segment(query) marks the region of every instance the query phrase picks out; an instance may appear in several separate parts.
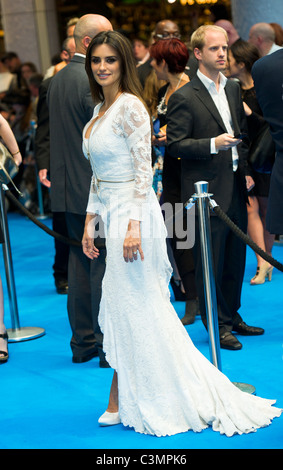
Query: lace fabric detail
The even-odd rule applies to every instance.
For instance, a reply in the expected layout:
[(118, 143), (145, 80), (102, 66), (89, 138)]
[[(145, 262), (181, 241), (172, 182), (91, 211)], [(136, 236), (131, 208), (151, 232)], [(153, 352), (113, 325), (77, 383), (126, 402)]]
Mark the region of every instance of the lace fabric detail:
[(274, 417), (280, 416), (282, 410), (273, 407), (275, 400), (267, 400), (242, 392), (236, 387), (196, 349), (176, 314), (170, 302), (168, 287), (171, 271), (167, 259), (165, 238), (160, 240), (143, 240), (144, 262), (129, 265), (119, 260), (119, 251), (122, 247), (122, 243), (114, 240), (108, 241), (106, 273), (103, 282), (103, 293), (99, 321), (104, 337), (104, 347), (106, 357), (112, 368), (118, 370), (119, 398), (119, 412), (123, 424), (133, 428), (136, 432), (158, 436), (168, 436), (190, 430), (200, 432), (210, 426), (213, 430), (230, 437), (234, 435), (253, 432), (260, 427), (269, 425)]
[[(123, 93), (102, 117), (95, 122), (89, 139), (83, 138), (83, 149), (85, 156), (89, 157), (94, 176), (91, 184), (89, 202), (87, 211), (93, 213), (96, 205), (100, 206), (96, 182), (100, 180), (126, 181), (132, 178), (136, 181), (130, 211), (130, 218), (142, 220), (142, 206), (147, 201), (152, 185), (151, 150), (151, 131), (150, 118), (142, 102), (135, 96)], [(93, 120), (98, 116), (100, 104), (94, 109)], [(105, 147), (105, 140), (109, 143)], [(88, 123), (84, 130), (83, 136), (86, 130)]]
[[(170, 301), (169, 282), (172, 270), (167, 254), (166, 229), (158, 201), (152, 187), (150, 122), (142, 103), (132, 95), (122, 94), (107, 115), (95, 122), (88, 143), (84, 137), (84, 152), (90, 155), (90, 161), (95, 173), (90, 192), (88, 211), (101, 213), (105, 223), (107, 259), (105, 274), (103, 278), (99, 317), (99, 324), (104, 335), (103, 346), (108, 362), (118, 373), (119, 399), (119, 411), (123, 425), (133, 427), (137, 432), (161, 436), (171, 435), (193, 429), (196, 433), (209, 426), (214, 430), (227, 435), (253, 432), (259, 427), (268, 425), (275, 416), (279, 416), (282, 410), (271, 406), (275, 401), (262, 399), (240, 391), (195, 348), (186, 330), (179, 319)], [(129, 218), (128, 205), (132, 206), (131, 215), (141, 216), (141, 207), (146, 203), (147, 210), (142, 213), (141, 233), (144, 262), (139, 259), (132, 263), (125, 263), (123, 256), (123, 246)], [(134, 182), (123, 185), (99, 185), (99, 180), (126, 181), (132, 178)], [(96, 107), (94, 117), (99, 113)], [(116, 204), (109, 204), (113, 198)]]
[[(133, 102), (126, 102), (123, 109), (114, 122), (113, 131), (116, 132), (120, 130), (122, 121), (123, 136), (126, 138), (129, 150), (132, 160), (135, 177), (134, 202), (131, 217), (141, 220), (142, 204), (146, 202), (152, 186), (151, 151), (151, 132), (150, 119), (148, 114), (141, 102), (138, 99)], [(119, 121), (120, 127), (116, 126)]]

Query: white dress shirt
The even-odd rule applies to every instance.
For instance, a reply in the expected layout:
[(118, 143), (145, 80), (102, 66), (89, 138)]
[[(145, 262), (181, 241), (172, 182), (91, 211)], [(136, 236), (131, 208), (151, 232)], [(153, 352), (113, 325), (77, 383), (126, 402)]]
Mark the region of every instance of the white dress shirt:
[[(234, 135), (233, 125), (230, 110), (225, 91), (225, 87), (227, 79), (220, 71), (219, 76), (220, 74), (219, 90), (217, 90), (216, 86), (213, 80), (212, 80), (198, 70), (197, 74), (199, 78), (207, 89), (215, 104), (221, 116), (228, 134)], [(238, 162), (239, 158), (236, 145), (231, 148), (232, 152), (233, 167), (233, 171), (236, 171), (238, 167)], [(217, 154), (218, 152), (215, 147), (215, 138), (211, 138), (211, 154)]]
[(274, 42), (271, 48), (267, 54), (266, 55), (272, 54), (273, 53), (283, 48), (281, 47), (283, 46), (280, 46), (275, 43)]

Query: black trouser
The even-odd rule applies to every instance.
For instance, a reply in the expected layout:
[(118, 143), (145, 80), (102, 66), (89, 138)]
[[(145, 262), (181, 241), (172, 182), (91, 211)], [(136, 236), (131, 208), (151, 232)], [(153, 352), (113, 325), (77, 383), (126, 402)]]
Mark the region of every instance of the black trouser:
[[(172, 249), (174, 257), (183, 286), (185, 290), (186, 300), (196, 299), (197, 295), (196, 283), (195, 278), (195, 269), (193, 253), (192, 249), (178, 247), (179, 245), (186, 244), (186, 237), (184, 238), (178, 237), (174, 229), (173, 234), (174, 235), (170, 238), (170, 242)], [(183, 229), (186, 233), (187, 225), (187, 217), (185, 212), (183, 219)]]
[[(55, 281), (66, 280), (67, 282), (68, 274), (68, 267), (69, 249), (69, 245), (62, 242), (55, 238), (55, 255), (53, 267), (53, 274)], [(68, 234), (66, 222), (65, 213), (61, 212), (53, 212), (53, 230), (58, 233), (68, 238)]]
[[(81, 246), (70, 245), (70, 249), (68, 271), (68, 311), (69, 319), (73, 335), (71, 341), (71, 347), (74, 356), (82, 357), (98, 350), (99, 356), (102, 361), (105, 357), (102, 348), (103, 337), (98, 322), (98, 317), (102, 286), (102, 281), (105, 270), (105, 258), (106, 252), (105, 248), (99, 248), (100, 254), (97, 259), (91, 260), (83, 253)], [(72, 213), (66, 213), (66, 220), (69, 238), (80, 241), (81, 242), (84, 230), (85, 216)]]
[[(241, 305), (241, 293), (245, 269), (246, 251), (246, 245), (224, 222), (215, 215), (210, 216), (212, 250), (215, 276), (215, 279), (219, 328), (220, 334), (232, 330), (234, 325), (240, 323), (242, 319), (238, 312)], [(233, 197), (227, 215), (245, 234), (247, 230), (247, 216), (246, 203), (241, 190), (236, 173), (234, 179)], [(196, 217), (196, 238), (194, 250), (196, 270), (196, 282), (198, 291), (202, 321), (206, 327), (206, 314), (203, 281), (203, 275), (200, 246), (199, 227), (198, 217)]]

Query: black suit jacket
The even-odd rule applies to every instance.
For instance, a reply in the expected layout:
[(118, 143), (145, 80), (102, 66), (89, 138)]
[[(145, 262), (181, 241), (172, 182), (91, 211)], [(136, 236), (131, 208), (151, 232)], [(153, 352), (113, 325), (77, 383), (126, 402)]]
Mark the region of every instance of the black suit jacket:
[(45, 169), (49, 171), (50, 167), (50, 148), (49, 125), (49, 112), (46, 100), (47, 93), (50, 82), (53, 77), (44, 79), (39, 88), (39, 94), (37, 108), (37, 125), (35, 137), (35, 157), (37, 164), (38, 170)]
[(252, 69), (252, 74), (258, 102), (262, 110), (264, 118), (268, 122), (270, 129), (276, 148), (276, 157), (272, 172), (269, 196), (266, 224), (269, 231), (274, 234), (283, 234), (283, 87), (283, 49), (262, 58), (255, 63)]
[[(194, 183), (201, 180), (209, 181), (209, 191), (225, 213), (230, 206), (233, 190), (233, 171), (231, 150), (221, 151), (213, 156), (210, 152), (210, 139), (228, 131), (210, 95), (197, 74), (190, 82), (175, 92), (169, 99), (167, 111), (167, 142), (169, 153), (176, 158), (180, 157), (182, 164), (182, 199), (185, 203), (195, 192)], [(242, 103), (239, 84), (231, 80), (227, 80), (225, 89), (230, 109), (235, 134), (240, 132), (246, 132), (246, 119)], [(247, 199), (245, 176), (248, 172), (247, 161), (248, 145), (244, 142), (237, 147), (239, 156), (239, 173), (242, 189)]]
[(137, 67), (137, 73), (141, 83), (142, 87), (144, 88), (146, 80), (148, 76), (152, 71), (151, 61), (152, 59), (150, 58), (149, 60)]
[(88, 78), (85, 69), (85, 59), (75, 54), (70, 63), (53, 77), (47, 93), (47, 100), (49, 109), (50, 141), (50, 168), (51, 190), (51, 208), (53, 212), (69, 212), (85, 216), (92, 172), (88, 160), (84, 157), (82, 149), (82, 134), (84, 126), (92, 118), (94, 105), (91, 95)]
[(262, 110), (265, 120), (269, 123), (272, 136), (275, 142), (277, 151), (283, 154), (283, 98), (283, 47), (282, 49), (263, 57), (254, 63), (252, 70), (252, 74), (258, 102)]

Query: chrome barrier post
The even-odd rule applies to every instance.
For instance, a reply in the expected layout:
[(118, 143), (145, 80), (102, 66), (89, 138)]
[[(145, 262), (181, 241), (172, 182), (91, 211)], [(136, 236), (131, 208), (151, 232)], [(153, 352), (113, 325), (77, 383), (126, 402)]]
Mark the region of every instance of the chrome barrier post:
[(1, 207), (1, 217), (3, 234), (4, 238), (4, 242), (2, 246), (5, 268), (7, 285), (10, 308), (10, 311), (14, 314), (11, 317), (11, 322), (13, 330), (20, 329), (20, 325), (18, 311), (17, 299), (15, 293), (15, 284), (11, 253), (11, 250), (9, 234), (6, 215), (5, 198), (3, 187), (1, 184), (1, 201), (0, 199)]
[(211, 237), (209, 211), (208, 199), (207, 189), (208, 191), (208, 183), (204, 181), (200, 181), (194, 184), (196, 192), (194, 196), (197, 202), (199, 221), (200, 239), (204, 286), (206, 313), (209, 339), (211, 362), (221, 371), (221, 363), (220, 346), (218, 320), (218, 316), (216, 294), (215, 282), (213, 270), (213, 263), (211, 243)]
[[(200, 240), (203, 271), (204, 289), (205, 296), (206, 314), (208, 327), (211, 361), (220, 371), (221, 369), (220, 345), (218, 319), (217, 302), (213, 264), (211, 239), (210, 220), (209, 207), (213, 208), (218, 205), (214, 200), (210, 199), (211, 194), (208, 193), (208, 182), (204, 181), (200, 181), (194, 184), (196, 192), (185, 205), (186, 209), (189, 209), (197, 201), (199, 220)], [(252, 385), (240, 382), (233, 382), (233, 384), (243, 391), (250, 394), (255, 394), (255, 387)]]
[[(38, 169), (37, 164), (35, 161), (34, 170), (35, 168), (36, 177), (36, 181), (38, 200), (39, 212), (39, 216), (37, 216), (37, 218), (42, 220), (47, 218), (47, 214), (46, 216), (44, 212), (44, 207), (42, 189), (38, 174)], [(30, 123), (30, 127), (29, 138), (27, 142), (26, 149), (26, 153), (34, 155), (35, 140), (36, 130), (37, 125), (35, 120), (31, 120)]]
[(46, 330), (36, 327), (25, 327), (21, 328), (19, 318), (17, 301), (15, 283), (13, 266), (9, 233), (7, 219), (5, 203), (5, 191), (9, 189), (5, 184), (1, 184), (1, 191), (0, 204), (2, 228), (4, 237), (4, 242), (2, 246), (3, 252), (6, 276), (7, 286), (10, 308), (12, 329), (7, 329), (8, 337), (8, 342), (22, 341), (36, 338), (44, 335)]

